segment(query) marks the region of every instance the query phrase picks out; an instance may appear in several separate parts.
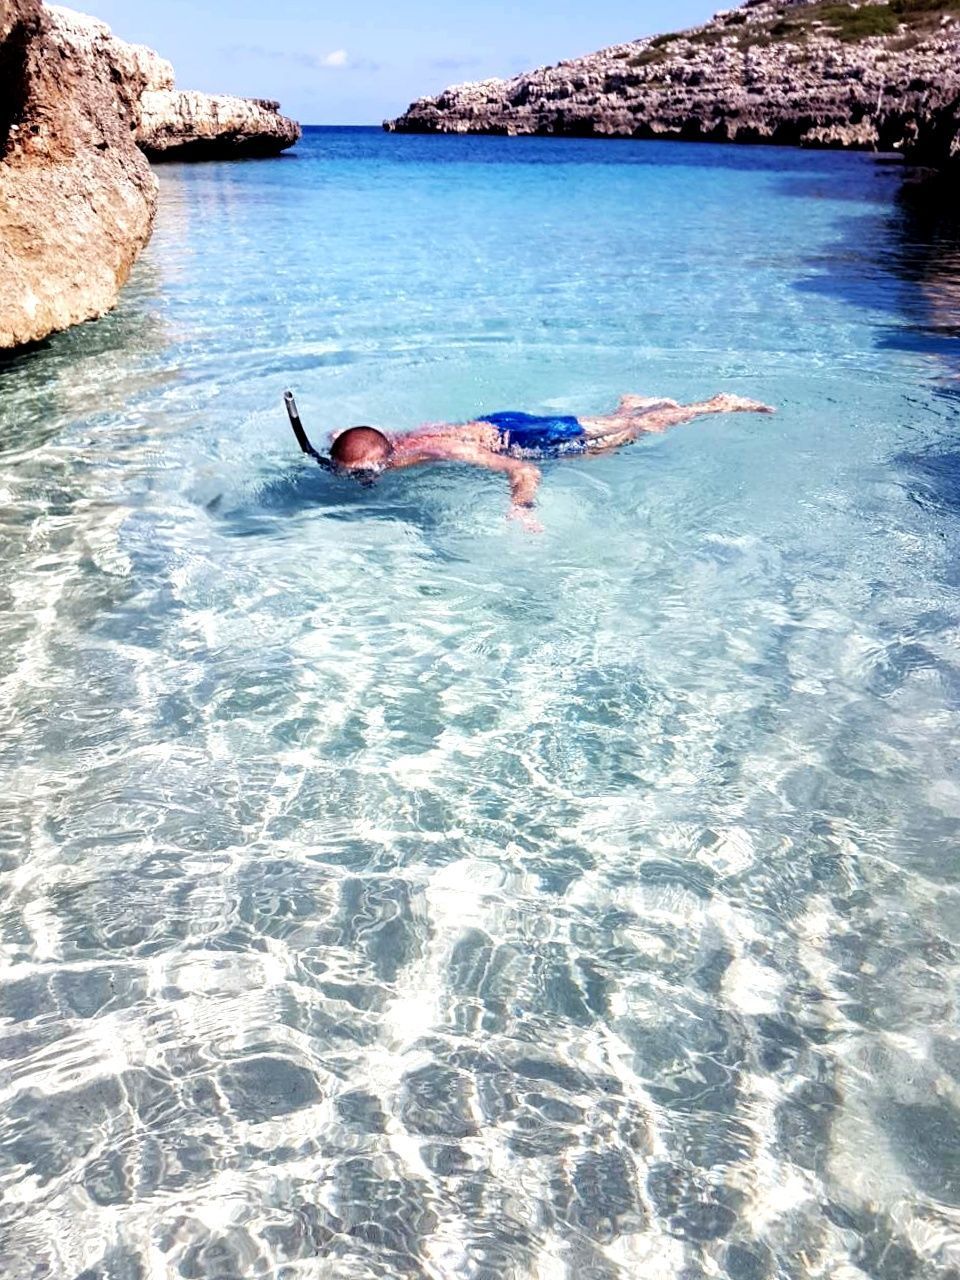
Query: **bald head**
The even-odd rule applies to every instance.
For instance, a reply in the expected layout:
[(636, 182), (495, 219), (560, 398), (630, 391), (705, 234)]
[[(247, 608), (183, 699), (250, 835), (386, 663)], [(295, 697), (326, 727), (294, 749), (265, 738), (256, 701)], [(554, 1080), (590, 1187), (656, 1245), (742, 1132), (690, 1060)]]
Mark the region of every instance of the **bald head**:
[(356, 426), (341, 432), (334, 440), (331, 446), (330, 455), (333, 461), (339, 465), (346, 467), (372, 468), (380, 466), (387, 460), (392, 452), (392, 446), (386, 436), (374, 428), (367, 426)]

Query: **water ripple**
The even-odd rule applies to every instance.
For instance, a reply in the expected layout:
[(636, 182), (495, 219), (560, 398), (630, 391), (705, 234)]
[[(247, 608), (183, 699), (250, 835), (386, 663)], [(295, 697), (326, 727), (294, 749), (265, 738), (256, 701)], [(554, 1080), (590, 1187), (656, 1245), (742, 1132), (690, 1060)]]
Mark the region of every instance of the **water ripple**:
[[(946, 312), (957, 262), (947, 229), (892, 199), (895, 175), (869, 157), (537, 140), (415, 139), (337, 132), (309, 136), (294, 160), (165, 169), (158, 232), (117, 313), (1, 366), (0, 438), (0, 958), (0, 1251), (10, 1275), (87, 1280), (426, 1277), (873, 1277), (944, 1280), (960, 1266), (957, 1031), (960, 636)], [(707, 423), (603, 460), (547, 468), (540, 539), (506, 526), (498, 480), (445, 468), (350, 491), (295, 456), (277, 405), (293, 375), (313, 433), (364, 419), (398, 426), (506, 406), (598, 411), (627, 389), (691, 397), (726, 387), (777, 401), (778, 418)]]

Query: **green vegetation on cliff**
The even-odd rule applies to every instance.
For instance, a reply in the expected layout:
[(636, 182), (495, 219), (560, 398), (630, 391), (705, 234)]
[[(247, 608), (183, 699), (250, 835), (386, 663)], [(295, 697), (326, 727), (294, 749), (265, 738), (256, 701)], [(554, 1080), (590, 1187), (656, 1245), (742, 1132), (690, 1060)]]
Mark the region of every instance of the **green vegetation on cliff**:
[(960, 12), (960, 0), (885, 0), (879, 3), (852, 3), (833, 0), (816, 0), (815, 3), (779, 7), (767, 21), (749, 21), (745, 9), (734, 10), (708, 26), (656, 36), (649, 41), (646, 48), (633, 56), (626, 52), (620, 55), (632, 66), (639, 67), (667, 61), (674, 51), (671, 47), (681, 40), (696, 46), (710, 46), (733, 41), (741, 51), (768, 47), (773, 44), (803, 44), (815, 35), (852, 43), (873, 37), (894, 35), (904, 28), (901, 48), (909, 48), (919, 36), (937, 31), (943, 19)]

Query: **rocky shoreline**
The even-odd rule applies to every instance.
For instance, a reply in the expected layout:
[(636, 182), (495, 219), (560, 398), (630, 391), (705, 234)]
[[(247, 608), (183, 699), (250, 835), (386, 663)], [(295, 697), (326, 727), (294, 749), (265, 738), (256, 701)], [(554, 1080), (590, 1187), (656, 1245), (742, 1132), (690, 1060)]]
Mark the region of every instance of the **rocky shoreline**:
[(88, 58), (92, 46), (97, 45), (112, 66), (114, 79), (125, 87), (131, 106), (135, 143), (151, 161), (235, 158), (275, 155), (294, 145), (302, 135), (298, 123), (280, 114), (279, 102), (177, 89), (172, 65), (147, 46), (131, 44), (115, 37), (109, 27), (96, 19), (64, 7), (49, 5), (44, 7), (55, 41), (70, 57)]
[(691, 30), (646, 38), (504, 80), (493, 79), (453, 86), (437, 96), (420, 99), (384, 128), (398, 132), (442, 132), (680, 139), (901, 151), (920, 162), (943, 166), (956, 159), (960, 129), (960, 9), (932, 0), (869, 0), (863, 4), (748, 0), (742, 7), (718, 12), (710, 22)]
[(245, 99), (227, 95), (213, 95), (172, 89), (145, 92), (141, 99), (141, 117), (137, 137), (138, 145), (151, 161), (266, 157), (277, 154), (294, 145), (301, 136), (300, 125), (279, 113), (279, 102), (263, 99)]
[(116, 39), (106, 25), (69, 9), (42, 5), (39, 0), (0, 0), (0, 349), (15, 348), (109, 311), (151, 231), (159, 187), (147, 159), (196, 159), (273, 155), (293, 145), (301, 135), (299, 125), (279, 114), (278, 103), (177, 90), (172, 66), (150, 49)]
[(134, 139), (139, 94), (146, 84), (140, 67), (133, 62), (119, 69), (109, 42), (98, 32), (82, 39), (76, 31), (61, 28), (36, 0), (0, 0), (0, 54), (6, 71), (0, 133), (0, 348), (16, 347), (109, 310), (150, 233), (157, 197), (157, 182)]

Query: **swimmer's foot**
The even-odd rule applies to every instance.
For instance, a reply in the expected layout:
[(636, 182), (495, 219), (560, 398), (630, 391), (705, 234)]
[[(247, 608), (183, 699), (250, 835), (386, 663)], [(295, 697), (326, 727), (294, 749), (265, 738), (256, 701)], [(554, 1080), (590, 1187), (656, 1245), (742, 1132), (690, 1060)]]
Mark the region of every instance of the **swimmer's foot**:
[(705, 403), (704, 407), (713, 412), (756, 412), (770, 414), (775, 412), (775, 408), (762, 402), (730, 394), (721, 393), (713, 397)]

